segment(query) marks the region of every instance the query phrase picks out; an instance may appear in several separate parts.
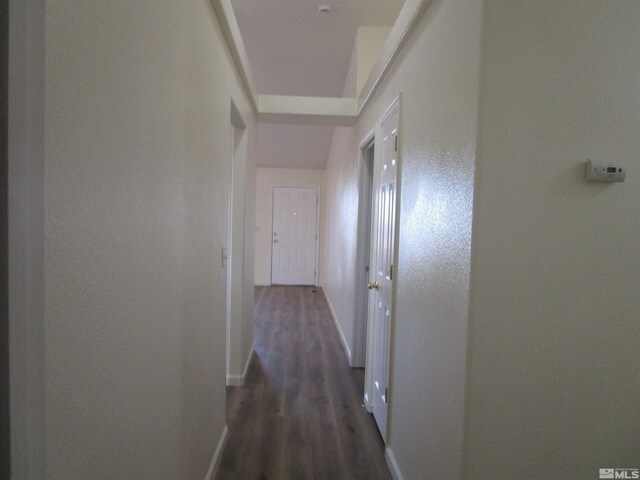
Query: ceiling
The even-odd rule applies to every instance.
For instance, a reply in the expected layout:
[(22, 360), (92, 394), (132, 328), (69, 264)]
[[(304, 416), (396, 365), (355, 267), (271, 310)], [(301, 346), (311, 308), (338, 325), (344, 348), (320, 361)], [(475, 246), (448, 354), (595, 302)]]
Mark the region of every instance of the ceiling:
[[(325, 97), (341, 97), (358, 26), (392, 26), (405, 0), (231, 0), (256, 86), (259, 94)], [(257, 145), (259, 166), (294, 168), (325, 168), (330, 146), (333, 127), (327, 126), (309, 126), (274, 124), (260, 124)], [(319, 4), (329, 4), (334, 12), (326, 14), (317, 13)]]

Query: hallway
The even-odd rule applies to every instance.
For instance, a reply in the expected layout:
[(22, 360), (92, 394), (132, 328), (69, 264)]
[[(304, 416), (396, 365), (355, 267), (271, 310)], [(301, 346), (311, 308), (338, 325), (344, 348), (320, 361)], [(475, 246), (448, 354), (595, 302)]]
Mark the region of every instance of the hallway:
[(242, 387), (227, 387), (227, 421), (229, 435), (216, 480), (291, 479), (301, 480), (308, 479), (366, 479), (391, 479), (384, 457), (384, 448), (372, 416), (362, 407), (364, 370), (349, 367), (321, 289), (313, 287), (256, 287), (255, 331), (256, 349), (247, 376), (246, 385)]

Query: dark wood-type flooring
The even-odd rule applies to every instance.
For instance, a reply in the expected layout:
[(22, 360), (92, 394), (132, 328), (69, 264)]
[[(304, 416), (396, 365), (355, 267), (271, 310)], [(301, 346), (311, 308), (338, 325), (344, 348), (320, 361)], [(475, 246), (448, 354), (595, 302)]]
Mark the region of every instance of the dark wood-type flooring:
[(215, 480), (255, 480), (259, 479), (286, 480), (392, 480), (383, 455), (384, 447), (373, 418), (362, 406), (363, 390), (363, 370), (350, 368), (321, 289), (312, 287), (291, 287), (276, 286), (256, 288), (255, 332), (256, 348), (248, 373), (245, 387), (227, 387), (227, 423), (230, 433)]

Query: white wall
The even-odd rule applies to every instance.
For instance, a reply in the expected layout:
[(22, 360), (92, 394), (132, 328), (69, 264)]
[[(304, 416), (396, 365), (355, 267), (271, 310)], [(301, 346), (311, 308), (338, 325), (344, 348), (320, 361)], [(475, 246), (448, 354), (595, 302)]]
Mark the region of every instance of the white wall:
[[(326, 224), (324, 219), (326, 206), (325, 171), (318, 169), (293, 169), (271, 168), (258, 168), (256, 183), (256, 212), (255, 235), (255, 285), (271, 285), (272, 218), (273, 188), (277, 186), (284, 187), (319, 187), (320, 204), (319, 255), (319, 264), (324, 265), (322, 239)], [(323, 281), (322, 273), (319, 269), (318, 284)]]
[(418, 24), (382, 86), (359, 119), (354, 132), (337, 127), (327, 170), (328, 198), (328, 222), (327, 265), (334, 265), (333, 254), (341, 266), (334, 276), (327, 272), (325, 287), (345, 336), (349, 336), (354, 298), (357, 215), (357, 171), (358, 145), (374, 127), (376, 122), (398, 94), (402, 92), (400, 120), (401, 166), (401, 199), (396, 319), (394, 332), (390, 414), (389, 447), (403, 477), (407, 480), (430, 478), (461, 478), (462, 441), (471, 236), (471, 218), (478, 96), (481, 3), (473, 1), (444, 2), (436, 0)]
[[(390, 449), (402, 478), (589, 478), (603, 465), (634, 466), (637, 459), (639, 381), (638, 373), (639, 297), (637, 178), (631, 176), (621, 185), (584, 184), (584, 161), (588, 158), (622, 162), (632, 171), (637, 159), (640, 118), (637, 74), (640, 58), (637, 2), (584, 2), (580, 4), (551, 2), (449, 2), (437, 1), (430, 5), (384, 84), (358, 122), (354, 139), (340, 138), (348, 132), (335, 129), (333, 150), (343, 159), (330, 158), (328, 169), (329, 198), (338, 203), (351, 198), (355, 182), (356, 143), (363, 138), (398, 91), (402, 91), (401, 124), (402, 177), (397, 310), (393, 348)], [(331, 213), (342, 209), (328, 205), (328, 236), (344, 235), (343, 244), (354, 241), (355, 230), (335, 221)], [(473, 286), (469, 291), (473, 175), (478, 163), (475, 204)], [(471, 324), (464, 437), (463, 418), (467, 318)], [(325, 290), (343, 292), (352, 282), (334, 281), (327, 272)], [(346, 263), (353, 260), (347, 253), (335, 255)]]
[[(324, 261), (321, 266), (324, 291), (338, 330), (347, 357), (350, 365), (361, 366), (361, 359), (358, 354), (354, 335), (358, 326), (356, 319), (356, 258), (358, 218), (358, 186), (359, 150), (354, 127), (334, 127), (332, 140), (326, 168), (327, 198), (326, 212), (327, 226), (323, 240), (323, 255)], [(359, 27), (357, 33), (343, 91), (343, 97), (357, 96), (372, 70), (391, 27)]]
[(474, 1), (449, 2), (435, 0), (420, 21), (382, 87), (359, 121), (357, 138), (363, 138), (398, 93), (402, 92), (400, 120), (401, 180), (396, 313), (392, 347), (390, 426), (389, 446), (404, 478), (408, 480), (426, 478), (461, 478), (461, 469), (469, 279), (473, 183), (478, 99), (481, 3)]
[[(142, 0), (131, 2), (67, 0), (46, 4), (45, 174), (45, 322), (46, 478), (204, 479), (225, 424), (225, 272), (220, 266), (220, 247), (226, 244), (231, 145), (230, 102), (232, 95), (249, 129), (255, 131), (254, 117), (240, 86), (209, 1)], [(251, 211), (255, 202), (250, 196), (246, 203)]]
[[(637, 1), (519, 2), (490, 0), (484, 10), (483, 86), (475, 213), (471, 339), (467, 410), (465, 478), (480, 479), (510, 478), (596, 478), (602, 467), (638, 467), (640, 431), (640, 358), (637, 351), (640, 338), (640, 156), (640, 5)], [(625, 164), (629, 174), (623, 184), (592, 184), (584, 182), (585, 159)]]
[(357, 240), (358, 194), (357, 187), (358, 155), (353, 127), (335, 127), (326, 172), (327, 195), (326, 216), (327, 229), (325, 230), (324, 241), (323, 286), (324, 291), (339, 332), (348, 359), (351, 365), (354, 348), (355, 293), (355, 268)]
[(382, 49), (388, 37), (392, 27), (382, 26), (362, 26), (357, 29), (356, 37), (353, 46), (349, 67), (345, 78), (345, 82), (343, 90), (343, 97), (348, 98), (357, 98), (378, 60)]
[(362, 26), (357, 28), (356, 42), (355, 40), (356, 55), (355, 60), (357, 67), (356, 92), (355, 97), (359, 96), (367, 80), (378, 60), (381, 51), (391, 31), (392, 26)]

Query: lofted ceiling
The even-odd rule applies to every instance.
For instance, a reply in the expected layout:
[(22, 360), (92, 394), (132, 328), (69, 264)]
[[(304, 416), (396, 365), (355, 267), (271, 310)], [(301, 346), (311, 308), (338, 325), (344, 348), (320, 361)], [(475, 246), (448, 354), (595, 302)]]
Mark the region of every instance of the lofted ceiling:
[[(234, 11), (258, 92), (265, 95), (286, 95), (320, 97), (341, 97), (357, 31), (358, 26), (393, 26), (405, 0), (230, 0)], [(289, 125), (260, 123), (257, 144), (259, 166), (291, 168), (325, 168), (331, 141), (333, 128), (329, 126)], [(328, 4), (333, 8), (333, 13), (318, 13), (319, 4)]]

